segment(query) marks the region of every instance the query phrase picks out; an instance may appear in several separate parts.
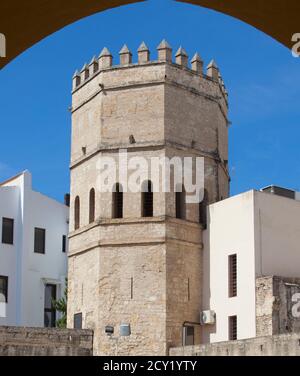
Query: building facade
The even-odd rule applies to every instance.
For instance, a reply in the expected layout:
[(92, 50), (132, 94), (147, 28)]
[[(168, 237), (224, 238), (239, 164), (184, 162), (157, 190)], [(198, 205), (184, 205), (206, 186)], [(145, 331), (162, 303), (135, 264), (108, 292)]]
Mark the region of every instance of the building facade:
[[(132, 54), (125, 45), (120, 52), (120, 63), (113, 66), (113, 58), (107, 48), (73, 77), (72, 114), (71, 183), (71, 207), (69, 245), (69, 280), (68, 327), (80, 327), (94, 330), (95, 355), (165, 355), (170, 347), (179, 346), (184, 342), (201, 343), (201, 329), (199, 325), (199, 310), (202, 305), (202, 283), (203, 267), (202, 232), (206, 225), (204, 207), (197, 203), (186, 203), (183, 199), (184, 193), (183, 182), (181, 195), (174, 189), (167, 192), (152, 189), (152, 182), (146, 172), (137, 192), (126, 190), (118, 178), (112, 179), (109, 190), (105, 193), (99, 188), (100, 164), (108, 158), (115, 160), (116, 177), (125, 172), (120, 162), (120, 153), (126, 152), (128, 158), (143, 158), (149, 166), (152, 158), (178, 158), (181, 162), (185, 157), (204, 158), (204, 176), (205, 186), (201, 187), (205, 205), (229, 197), (229, 177), (227, 166), (228, 96), (218, 68), (212, 61), (204, 75), (201, 57), (197, 53), (188, 66), (188, 56), (182, 47), (177, 51), (175, 63), (172, 58), (172, 49), (164, 40), (158, 47), (158, 59), (150, 61), (150, 52), (144, 42), (138, 49), (138, 63), (132, 63)], [(132, 334), (127, 337), (121, 336), (124, 323)], [(114, 330), (113, 336), (107, 336), (107, 327)]]
[(208, 210), (208, 226), (203, 238), (204, 243), (203, 260), (204, 273), (203, 286), (203, 301), (202, 310), (212, 310), (216, 315), (215, 323), (203, 326), (203, 343), (209, 343), (271, 335), (300, 331), (300, 313), (292, 315), (293, 307), (300, 298), (300, 251), (299, 247), (300, 239), (300, 224), (298, 219), (300, 215), (300, 202), (298, 193), (275, 187), (261, 191), (250, 191), (211, 205)]
[(52, 298), (60, 298), (63, 293), (67, 271), (67, 243), (69, 207), (32, 190), (31, 174), (26, 171), (0, 185), (0, 322), (0, 326), (22, 326), (35, 327), (54, 326), (58, 317), (51, 306)]

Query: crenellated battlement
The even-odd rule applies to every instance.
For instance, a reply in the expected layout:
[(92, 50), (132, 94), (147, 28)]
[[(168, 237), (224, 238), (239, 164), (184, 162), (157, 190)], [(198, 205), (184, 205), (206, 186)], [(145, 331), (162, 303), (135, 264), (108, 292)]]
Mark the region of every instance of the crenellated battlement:
[(143, 65), (159, 63), (166, 63), (175, 65), (185, 70), (190, 71), (202, 78), (208, 79), (219, 84), (220, 89), (227, 103), (228, 101), (228, 93), (219, 69), (214, 60), (211, 61), (204, 72), (204, 63), (199, 54), (195, 52), (195, 54), (189, 63), (189, 56), (183, 47), (180, 47), (175, 54), (175, 60), (173, 60), (173, 49), (165, 39), (157, 46), (157, 60), (150, 60), (151, 51), (143, 41), (137, 51), (137, 63), (133, 63), (133, 55), (125, 43), (119, 53), (119, 64), (114, 65), (113, 61), (113, 57), (109, 50), (105, 47), (100, 54), (98, 58), (94, 56), (89, 64), (85, 64), (81, 70), (74, 73), (73, 80), (73, 91), (78, 89), (95, 76), (102, 71), (106, 70)]

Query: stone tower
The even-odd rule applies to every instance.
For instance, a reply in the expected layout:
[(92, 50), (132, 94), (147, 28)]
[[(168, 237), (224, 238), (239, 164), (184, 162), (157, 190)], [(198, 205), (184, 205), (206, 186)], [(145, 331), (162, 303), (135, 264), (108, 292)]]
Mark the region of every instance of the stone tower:
[[(194, 344), (201, 344), (201, 328), (198, 324), (202, 298), (202, 233), (205, 229), (205, 215), (203, 204), (212, 203), (227, 197), (229, 189), (229, 176), (227, 166), (228, 96), (217, 65), (211, 61), (204, 75), (202, 59), (196, 53), (189, 66), (188, 56), (183, 48), (178, 48), (175, 63), (172, 59), (172, 49), (165, 40), (158, 47), (158, 60), (150, 61), (150, 51), (144, 43), (138, 48), (138, 63), (133, 63), (132, 54), (126, 45), (121, 49), (119, 65), (113, 65), (113, 57), (105, 47), (99, 57), (84, 65), (80, 72), (76, 72), (73, 78), (72, 109), (71, 198), (69, 249), (69, 277), (68, 326), (94, 329), (95, 355), (166, 355), (170, 346), (181, 346), (185, 327), (191, 327), (190, 333), (194, 333)], [(205, 200), (201, 203), (187, 203), (178, 215), (177, 192), (155, 192), (151, 195), (139, 192), (123, 191), (116, 179), (110, 193), (99, 190), (99, 161), (109, 157), (115, 160), (118, 172), (123, 169), (118, 163), (120, 150), (126, 150), (128, 158), (141, 157), (148, 161), (154, 157), (202, 157), (205, 161)], [(131, 336), (120, 336), (120, 324), (130, 324)], [(114, 335), (108, 336), (105, 332), (106, 325), (114, 327)], [(144, 211), (148, 204), (148, 213)]]

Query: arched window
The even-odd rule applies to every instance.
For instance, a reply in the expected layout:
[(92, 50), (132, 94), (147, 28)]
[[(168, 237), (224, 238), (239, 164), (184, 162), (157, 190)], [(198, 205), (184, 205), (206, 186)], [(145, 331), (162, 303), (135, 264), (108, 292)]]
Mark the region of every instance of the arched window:
[(183, 185), (180, 185), (176, 187), (176, 197), (175, 201), (176, 209), (176, 218), (181, 219), (185, 219), (186, 217), (186, 198), (185, 189)]
[(152, 182), (150, 181), (145, 181), (142, 186), (142, 217), (153, 217), (153, 191)]
[(120, 183), (116, 183), (113, 190), (113, 198), (112, 203), (113, 207), (112, 210), (112, 214), (113, 218), (123, 218), (123, 189), (121, 184)]
[(199, 204), (199, 223), (202, 224), (203, 228), (206, 229), (207, 227), (207, 214), (208, 198), (208, 193), (206, 189), (204, 189), (204, 192), (203, 199)]
[(95, 220), (95, 191), (93, 187), (90, 191), (89, 198), (89, 223), (93, 223)]
[(74, 226), (75, 230), (79, 229), (80, 225), (80, 199), (78, 195), (75, 199), (74, 212)]

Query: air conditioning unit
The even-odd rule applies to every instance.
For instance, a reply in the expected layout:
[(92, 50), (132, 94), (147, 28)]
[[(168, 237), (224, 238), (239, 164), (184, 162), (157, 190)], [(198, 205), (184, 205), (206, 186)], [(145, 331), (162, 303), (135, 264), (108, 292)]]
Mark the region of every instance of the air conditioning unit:
[(202, 311), (200, 314), (200, 324), (203, 325), (211, 325), (215, 324), (216, 320), (216, 314), (215, 312), (211, 310), (206, 310), (208, 311)]

